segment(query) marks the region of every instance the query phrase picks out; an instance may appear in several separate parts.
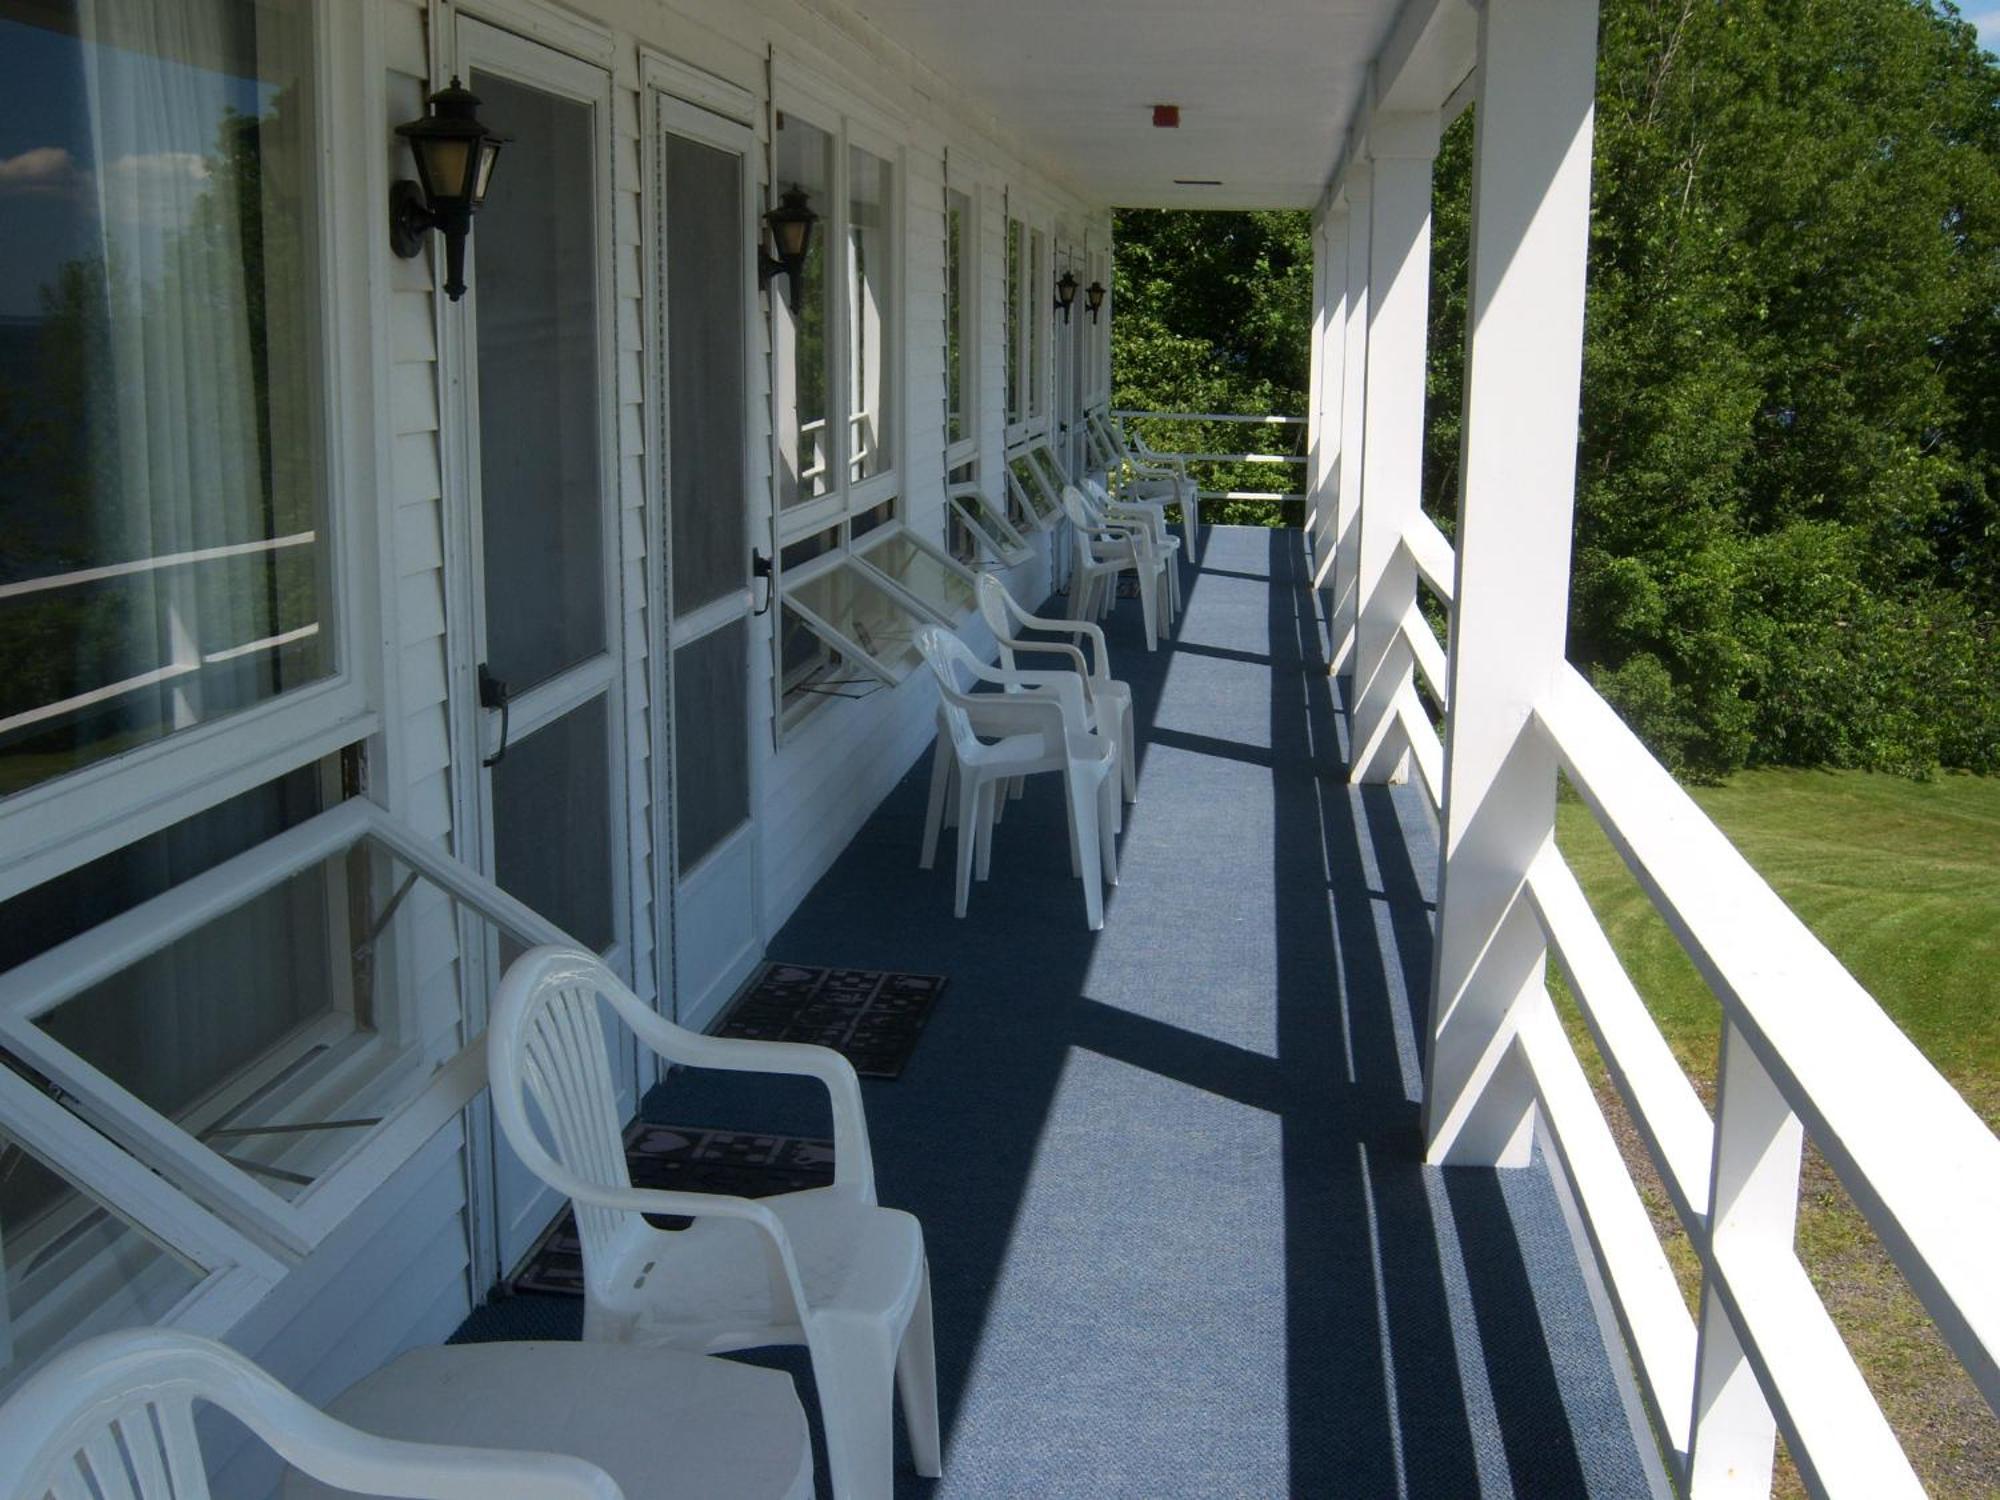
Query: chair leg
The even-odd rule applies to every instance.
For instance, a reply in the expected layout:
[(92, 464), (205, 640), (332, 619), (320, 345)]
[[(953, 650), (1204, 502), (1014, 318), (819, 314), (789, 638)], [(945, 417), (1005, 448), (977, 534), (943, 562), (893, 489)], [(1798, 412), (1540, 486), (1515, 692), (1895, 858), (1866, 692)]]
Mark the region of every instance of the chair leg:
[(834, 1500), (884, 1500), (892, 1494), (894, 1474), (893, 1399), (896, 1353), (885, 1328), (866, 1323), (829, 1318), (816, 1321), (809, 1334), (812, 1365), (825, 1432)]
[(1133, 705), (1128, 701), (1122, 705), (1119, 728), (1120, 750), (1120, 766), (1124, 800), (1128, 802), (1136, 802), (1136, 753)]
[(941, 1448), (929, 1273), (925, 1264), (918, 1298), (900, 1344), (897, 1359), (897, 1383), (913, 1465), (919, 1477), (941, 1477)]
[(926, 870), (933, 869), (955, 755), (946, 733), (939, 731), (934, 751), (926, 819), (919, 867)]
[(1157, 647), (1158, 629), (1156, 608), (1157, 600), (1156, 578), (1147, 577), (1140, 580), (1140, 600), (1148, 652), (1154, 651)]
[(975, 850), (980, 827), (978, 804), (980, 782), (966, 767), (960, 767), (957, 804), (958, 820), (956, 851), (955, 916), (962, 919), (966, 914)]
[(1079, 875), (1083, 886), (1088, 930), (1101, 930), (1103, 923), (1102, 896), (1102, 856), (1095, 789), (1086, 785), (1080, 772), (1073, 767), (1065, 771), (1065, 783), (1073, 852), (1081, 855)]
[(989, 878), (994, 824), (998, 821), (1001, 783), (994, 780), (981, 780), (977, 794), (977, 811), (976, 866), (975, 877), (982, 882)]
[(1099, 827), (1101, 872), (1105, 883), (1115, 886), (1119, 883), (1118, 858), (1116, 843), (1117, 819), (1122, 810), (1117, 779), (1108, 772), (1100, 778), (1097, 788), (1097, 819)]

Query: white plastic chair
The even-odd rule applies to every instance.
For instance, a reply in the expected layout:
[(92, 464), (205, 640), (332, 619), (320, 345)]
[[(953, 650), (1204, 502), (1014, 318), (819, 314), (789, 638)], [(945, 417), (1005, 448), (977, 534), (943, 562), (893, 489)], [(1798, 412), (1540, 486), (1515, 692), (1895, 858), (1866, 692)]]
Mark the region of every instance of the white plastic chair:
[(1076, 562), (1071, 581), (1071, 610), (1077, 621), (1107, 614), (1116, 595), (1118, 577), (1131, 572), (1137, 585), (1148, 651), (1158, 648), (1160, 583), (1165, 565), (1153, 549), (1142, 525), (1113, 527), (1090, 515), (1080, 493), (1072, 486), (1065, 486), (1060, 500), (1070, 524)]
[(1181, 461), (1155, 452), (1107, 412), (1088, 413), (1087, 420), (1108, 460), (1105, 467), (1115, 486), (1126, 498), (1158, 500), (1180, 506), (1190, 557), (1198, 542), (1200, 526), (1198, 487), (1193, 483)]
[(346, 1492), (422, 1500), (624, 1500), (619, 1486), (598, 1466), (574, 1456), (414, 1443), (374, 1437), (326, 1416), (250, 1361), (214, 1341), (166, 1330), (136, 1329), (91, 1339), (57, 1356), (0, 1407), (0, 1495), (9, 1500), (208, 1500), (210, 1489), (193, 1415), (196, 1403), (210, 1403), (232, 1415), (290, 1465)]
[[(1079, 675), (1006, 672), (985, 666), (956, 636), (933, 625), (918, 630), (915, 640), (940, 690), (939, 720), (920, 866), (932, 868), (949, 790), (955, 781), (958, 834), (954, 914), (965, 916), (975, 853), (982, 879), (989, 871), (992, 828), (1003, 789), (1012, 779), (1045, 771), (1063, 775), (1072, 872), (1082, 880), (1088, 928), (1094, 931), (1103, 927), (1102, 885), (1117, 883), (1118, 743), (1114, 736), (1091, 733)], [(1017, 692), (973, 693), (964, 690), (968, 680), (981, 680)]]
[[(584, 1255), (585, 1339), (648, 1344), (702, 1352), (802, 1342), (810, 1351), (825, 1427), (833, 1490), (838, 1500), (882, 1500), (893, 1486), (893, 1392), (899, 1388), (914, 1466), (925, 1477), (941, 1473), (929, 1281), (921, 1228), (913, 1215), (877, 1206), (858, 1077), (847, 1059), (825, 1047), (711, 1037), (692, 1033), (656, 1014), (595, 957), (574, 949), (540, 946), (519, 958), (503, 977), (488, 1031), (489, 1080), (496, 1117), (515, 1152), (534, 1175), (571, 1198)], [(635, 1188), (630, 1184), (599, 1010), (600, 999), (659, 1057), (688, 1066), (817, 1077), (831, 1097), (836, 1156), (834, 1185), (754, 1200), (724, 1195)], [(645, 1214), (684, 1215), (695, 1221), (681, 1232), (654, 1229)], [(551, 1155), (528, 1117), (531, 1096), (549, 1126), (555, 1149)]]
[[(1070, 657), (1084, 685), (1086, 711), (1094, 732), (1115, 734), (1118, 739), (1123, 797), (1126, 802), (1136, 801), (1136, 766), (1133, 703), (1129, 684), (1110, 678), (1106, 640), (1098, 626), (1087, 622), (1039, 618), (1028, 613), (1011, 595), (996, 574), (980, 573), (976, 586), (981, 615), (997, 641), (1002, 670), (1017, 671), (1016, 652), (1040, 652)], [(1066, 641), (1045, 641), (1025, 639), (1028, 634), (1064, 636)], [(1094, 650), (1089, 657), (1075, 642), (1088, 639)]]
[(1143, 528), (1160, 567), (1162, 617), (1170, 623), (1177, 617), (1182, 605), (1179, 559), (1183, 541), (1168, 531), (1163, 505), (1157, 502), (1121, 500), (1110, 496), (1096, 479), (1086, 479), (1078, 491), (1088, 511), (1103, 525), (1118, 528), (1137, 526)]

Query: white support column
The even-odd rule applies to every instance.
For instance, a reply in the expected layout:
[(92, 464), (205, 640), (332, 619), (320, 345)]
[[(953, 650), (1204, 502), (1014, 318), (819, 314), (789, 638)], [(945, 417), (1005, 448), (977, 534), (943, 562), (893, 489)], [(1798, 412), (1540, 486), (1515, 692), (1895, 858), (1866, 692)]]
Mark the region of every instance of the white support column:
[[(1722, 1040), (1708, 1225), (1712, 1260), (1722, 1262), (1790, 1255), (1793, 1249), (1804, 1135), (1798, 1119), (1738, 1028), (1727, 1024)], [(1712, 1276), (1703, 1280), (1687, 1491), (1692, 1500), (1763, 1500), (1771, 1494), (1777, 1424)]]
[(1377, 114), (1368, 125), (1367, 152), (1373, 165), (1361, 494), (1356, 569), (1357, 601), (1354, 651), (1351, 780), (1365, 782), (1402, 781), (1407, 773), (1407, 741), (1396, 715), (1399, 698), (1411, 679), (1413, 660), (1400, 628), (1415, 599), (1416, 571), (1402, 538), (1420, 509), (1428, 303), (1432, 168), (1439, 141), (1439, 115), (1431, 112)]
[(1307, 462), (1301, 487), (1304, 493), (1304, 541), (1314, 574), (1318, 573), (1321, 526), (1320, 507), (1324, 498), (1321, 477), (1326, 445), (1326, 434), (1322, 416), (1324, 364), (1322, 350), (1328, 323), (1325, 206), (1324, 200), (1312, 215), (1310, 238), (1313, 261), (1311, 323), (1308, 348), (1309, 386), (1307, 409)]
[(1368, 338), (1368, 242), (1372, 217), (1372, 168), (1364, 158), (1351, 162), (1341, 185), (1347, 211), (1345, 326), (1341, 334), (1340, 459), (1335, 510), (1331, 672), (1351, 676), (1358, 597), (1357, 581), (1362, 473), (1365, 451), (1366, 354)]
[(1544, 936), (1520, 896), (1524, 872), (1553, 831), (1556, 773), (1553, 753), (1529, 721), (1564, 662), (1588, 242), (1597, 0), (1488, 0), (1480, 13), (1467, 356), (1441, 837), (1442, 854), (1423, 1124), (1431, 1162), (1525, 1165), (1531, 1145), (1533, 1095), (1512, 1047), (1517, 1003), (1544, 987)]
[(1311, 424), (1307, 510), (1315, 586), (1325, 586), (1333, 575), (1339, 533), (1338, 524), (1339, 476), (1342, 468), (1343, 400), (1347, 314), (1348, 212), (1343, 204), (1327, 208), (1315, 232), (1315, 310), (1311, 365)]

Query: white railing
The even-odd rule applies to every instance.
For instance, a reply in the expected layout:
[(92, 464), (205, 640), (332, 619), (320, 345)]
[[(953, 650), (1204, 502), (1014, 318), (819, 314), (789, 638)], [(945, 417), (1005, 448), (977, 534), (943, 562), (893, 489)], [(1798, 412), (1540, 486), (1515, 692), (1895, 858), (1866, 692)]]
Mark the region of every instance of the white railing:
[[(1724, 1025), (1712, 1118), (1623, 967), (1552, 837), (1520, 872), (1516, 902), (1538, 925), (1701, 1264), (1700, 1314), (1692, 1317), (1617, 1141), (1547, 994), (1524, 1001), (1502, 1046), (1532, 1081), (1546, 1136), (1565, 1171), (1676, 1488), (1699, 1495), (1750, 1493), (1730, 1463), (1775, 1420), (1810, 1491), (1873, 1496), (1922, 1495), (1920, 1482), (1796, 1253), (1793, 1241), (1803, 1143), (1809, 1134), (1989, 1404), (2000, 1410), (2000, 1142), (1869, 995), (1777, 895), (1581, 675), (1565, 664), (1534, 711), (1531, 732), (1541, 737), (1719, 1001)], [(1412, 684), (1396, 707), (1419, 774), (1435, 802), (1442, 786), (1440, 737)], [(1455, 563), (1450, 543), (1421, 516), (1401, 542), (1420, 578), (1449, 608)], [(1402, 622), (1416, 677), (1448, 713), (1446, 652), (1414, 604)]]
[[(1300, 416), (1161, 411), (1118, 409), (1110, 414), (1126, 422), (1217, 423), (1301, 429), (1301, 436), (1309, 420)], [(1297, 453), (1176, 451), (1149, 447), (1143, 457), (1168, 463), (1199, 464), (1249, 463), (1303, 469), (1309, 460), (1305, 455)], [(1201, 488), (1196, 492), (1199, 500), (1304, 501), (1302, 490), (1223, 490)]]

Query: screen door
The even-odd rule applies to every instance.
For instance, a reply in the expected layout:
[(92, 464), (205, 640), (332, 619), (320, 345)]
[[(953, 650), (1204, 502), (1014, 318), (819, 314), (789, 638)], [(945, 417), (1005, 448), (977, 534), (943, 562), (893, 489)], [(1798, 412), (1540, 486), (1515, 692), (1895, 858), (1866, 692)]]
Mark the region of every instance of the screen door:
[(759, 955), (750, 680), (758, 618), (753, 614), (747, 420), (750, 311), (756, 297), (748, 248), (756, 243), (749, 164), (753, 138), (749, 129), (658, 92), (654, 95), (660, 374), (655, 383), (661, 494), (665, 496), (665, 596), (669, 599), (664, 700), (671, 712), (671, 788), (675, 1013), (684, 1024), (704, 1025), (747, 974)]
[[(481, 118), (510, 139), (470, 243), (468, 384), (474, 429), (470, 527), (478, 721), (476, 773), (485, 866), (498, 884), (606, 959), (629, 981), (624, 720), (619, 691), (618, 527), (608, 414), (613, 389), (607, 350), (607, 75), (599, 68), (463, 17), (457, 27), (460, 71), (482, 101)], [(518, 1161), (494, 1132), (494, 1191), (500, 1269), (512, 1267), (563, 1203)], [(613, 1065), (623, 1114), (635, 1113), (637, 1069), (629, 1037), (615, 1032)], [(515, 952), (497, 945), (485, 955), (488, 994)]]

